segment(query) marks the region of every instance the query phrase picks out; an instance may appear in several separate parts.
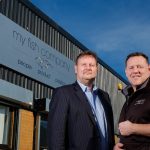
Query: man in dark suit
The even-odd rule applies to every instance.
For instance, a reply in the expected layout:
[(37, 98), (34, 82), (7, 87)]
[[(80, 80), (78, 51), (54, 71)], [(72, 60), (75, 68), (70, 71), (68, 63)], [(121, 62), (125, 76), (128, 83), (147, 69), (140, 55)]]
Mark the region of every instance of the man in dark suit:
[(54, 92), (52, 98), (49, 109), (48, 124), (48, 150), (112, 150), (114, 145), (114, 135), (113, 116), (109, 96), (107, 93), (96, 87), (93, 83), (97, 75), (97, 71), (98, 67), (97, 58), (95, 54), (91, 52), (83, 52), (77, 57), (75, 66), (75, 70), (77, 81), (70, 85), (66, 85), (62, 87), (57, 88)]

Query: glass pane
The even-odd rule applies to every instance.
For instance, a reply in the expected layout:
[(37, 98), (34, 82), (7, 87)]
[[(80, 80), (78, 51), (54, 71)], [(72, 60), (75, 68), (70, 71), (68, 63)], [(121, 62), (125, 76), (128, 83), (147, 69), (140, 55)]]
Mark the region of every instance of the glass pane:
[(8, 137), (10, 125), (10, 116), (9, 107), (1, 106), (0, 104), (0, 144), (8, 144), (9, 140), (8, 142), (9, 137)]
[(47, 137), (46, 139), (47, 135), (47, 119), (46, 121), (45, 117), (41, 117), (40, 130), (40, 150), (47, 150), (47, 139), (46, 141)]

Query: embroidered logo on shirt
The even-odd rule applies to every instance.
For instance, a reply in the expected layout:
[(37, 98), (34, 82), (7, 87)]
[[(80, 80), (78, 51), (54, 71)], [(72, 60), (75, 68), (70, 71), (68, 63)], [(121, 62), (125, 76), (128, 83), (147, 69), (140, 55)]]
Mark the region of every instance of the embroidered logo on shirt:
[(145, 100), (146, 99), (140, 99), (142, 100), (137, 100), (134, 105), (140, 105), (144, 104)]

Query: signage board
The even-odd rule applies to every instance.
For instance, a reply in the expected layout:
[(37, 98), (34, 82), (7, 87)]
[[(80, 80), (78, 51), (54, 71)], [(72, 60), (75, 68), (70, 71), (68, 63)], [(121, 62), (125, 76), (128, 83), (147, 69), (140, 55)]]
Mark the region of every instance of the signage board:
[(41, 82), (55, 88), (63, 85), (71, 83), (75, 81), (74, 64), (74, 62), (69, 59), (59, 52), (42, 41), (26, 30), (8, 18), (2, 14), (0, 12), (0, 64), (1, 64), (10, 68)]

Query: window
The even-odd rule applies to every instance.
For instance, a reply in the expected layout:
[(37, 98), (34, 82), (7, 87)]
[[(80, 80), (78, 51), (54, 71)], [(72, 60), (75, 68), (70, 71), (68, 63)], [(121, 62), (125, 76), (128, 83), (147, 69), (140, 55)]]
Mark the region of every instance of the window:
[(10, 115), (9, 108), (4, 106), (0, 106), (0, 128), (1, 126), (0, 131), (0, 144), (8, 144), (9, 141), (8, 136), (9, 131), (10, 127)]
[(9, 149), (7, 150), (11, 149), (10, 150), (14, 148), (15, 144), (14, 143), (15, 139), (13, 138), (14, 136), (14, 132), (15, 134), (14, 129), (15, 129), (14, 126), (15, 128), (14, 123), (16, 122), (14, 118), (15, 118), (15, 113), (16, 115), (14, 108), (3, 105), (0, 104), (0, 149)]
[(47, 120), (48, 116), (46, 114), (42, 114), (44, 115), (41, 115), (40, 130), (40, 150), (47, 150), (47, 146), (48, 148), (47, 143), (47, 137), (46, 139), (47, 135)]

